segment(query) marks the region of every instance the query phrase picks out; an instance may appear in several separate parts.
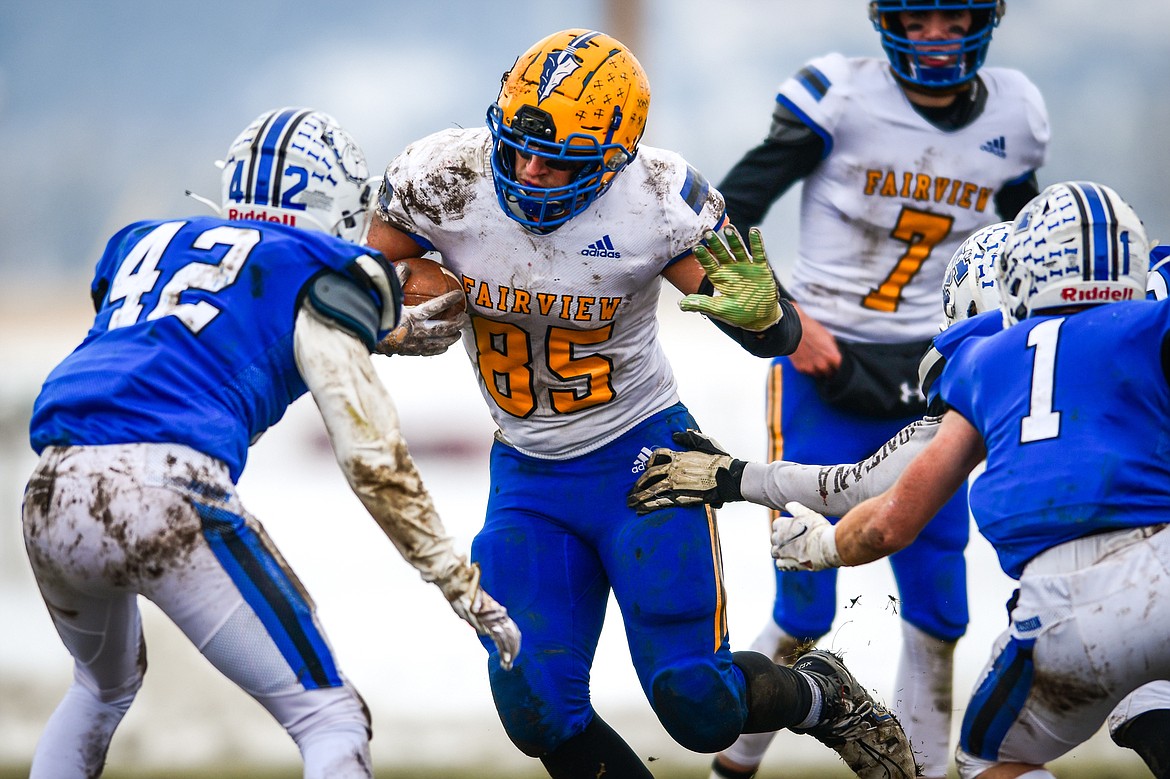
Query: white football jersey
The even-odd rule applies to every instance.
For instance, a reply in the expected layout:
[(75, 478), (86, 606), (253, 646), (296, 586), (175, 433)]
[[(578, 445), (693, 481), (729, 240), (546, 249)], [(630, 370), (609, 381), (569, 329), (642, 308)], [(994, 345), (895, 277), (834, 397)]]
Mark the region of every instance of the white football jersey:
[(966, 127), (946, 132), (932, 125), (913, 108), (883, 58), (851, 58), (832, 54), (815, 59), (781, 86), (777, 99), (815, 129), (826, 140), (826, 157), (803, 182), (798, 256), (792, 272), (791, 294), (803, 309), (838, 337), (858, 342), (902, 342), (931, 339), (937, 332), (942, 318), (940, 295), (946, 264), (963, 240), (976, 230), (998, 220), (993, 197), (1004, 185), (1023, 178), (1043, 164), (1050, 134), (1046, 109), (1038, 89), (1018, 70), (984, 67), (978, 74), (988, 93), (982, 113)]
[(657, 313), (662, 271), (701, 240), (705, 231), (715, 228), (724, 215), (724, 198), (676, 153), (642, 145), (633, 163), (614, 177), (611, 188), (582, 213), (546, 235), (533, 234), (502, 213), (490, 169), (491, 138), (486, 128), (442, 131), (413, 143), (388, 165), (379, 215), (440, 253), (442, 263), (464, 282), (473, 328), (462, 337), (485, 398), (504, 441), (530, 456), (559, 459), (581, 455), (609, 442), (649, 416), (679, 401), (674, 376), (658, 341)]

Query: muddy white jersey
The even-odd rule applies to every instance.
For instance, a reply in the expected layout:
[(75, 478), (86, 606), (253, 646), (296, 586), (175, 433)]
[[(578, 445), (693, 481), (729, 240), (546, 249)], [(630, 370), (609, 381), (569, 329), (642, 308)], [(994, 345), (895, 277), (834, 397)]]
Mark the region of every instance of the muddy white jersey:
[(609, 442), (649, 416), (679, 401), (675, 379), (657, 337), (657, 313), (662, 271), (701, 240), (705, 231), (716, 227), (724, 215), (724, 198), (676, 153), (642, 145), (634, 161), (614, 178), (610, 188), (582, 213), (546, 235), (531, 233), (504, 214), (498, 201), (490, 166), (491, 137), (485, 129), (442, 131), (413, 143), (388, 165), (377, 215), (441, 254), (441, 261), (463, 281), (473, 326), (462, 337), (483, 394), (504, 441), (530, 456), (557, 459), (579, 456)]
[(978, 76), (988, 95), (981, 114), (962, 129), (940, 130), (918, 114), (894, 79), (886, 60), (832, 54), (815, 59), (781, 86), (777, 100), (813, 128), (825, 140), (825, 158), (803, 182), (798, 256), (793, 268), (791, 291), (803, 309), (838, 337), (861, 342), (902, 342), (931, 339), (942, 318), (939, 292), (947, 262), (962, 241), (974, 231), (998, 220), (993, 197), (1005, 185), (1025, 178), (1044, 163), (1050, 133), (1046, 109), (1040, 92), (1020, 71), (983, 67)]

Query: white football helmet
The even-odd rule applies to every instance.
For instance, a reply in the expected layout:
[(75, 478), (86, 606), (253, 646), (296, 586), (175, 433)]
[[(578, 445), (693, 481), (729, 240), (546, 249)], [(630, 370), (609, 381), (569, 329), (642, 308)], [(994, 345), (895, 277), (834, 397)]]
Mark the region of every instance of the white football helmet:
[(1143, 224), (1131, 207), (1110, 187), (1090, 182), (1064, 182), (1047, 187), (1021, 210), (1014, 223), (998, 264), (997, 280), (1006, 327), (1034, 314), (1145, 297), (1149, 260), (1149, 244)]
[(248, 219), (281, 223), (296, 227), (320, 230), (356, 243), (361, 240), (365, 231), (372, 186), (364, 154), (354, 140), (330, 115), (307, 108), (288, 107), (262, 113), (232, 142), (223, 165), (221, 213), (227, 219)]
[(981, 313), (999, 308), (999, 296), (996, 285), (996, 266), (1012, 225), (1006, 221), (993, 224), (978, 230), (963, 241), (949, 262), (945, 272), (942, 290), (943, 298), (944, 328)]

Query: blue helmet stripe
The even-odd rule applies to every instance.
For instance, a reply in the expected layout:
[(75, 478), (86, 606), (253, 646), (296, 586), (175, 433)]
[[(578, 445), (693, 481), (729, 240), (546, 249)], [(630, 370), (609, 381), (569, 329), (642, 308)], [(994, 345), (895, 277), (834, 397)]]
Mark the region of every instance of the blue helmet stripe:
[(1087, 249), (1085, 263), (1092, 262), (1091, 279), (1099, 281), (1108, 280), (1116, 280), (1113, 245), (1109, 235), (1111, 226), (1117, 224), (1113, 214), (1107, 212), (1108, 208), (1102, 193), (1093, 183), (1078, 183), (1073, 189), (1084, 198), (1084, 207), (1088, 213), (1089, 217), (1085, 224), (1084, 245)]
[(253, 181), (254, 191), (254, 204), (279, 205), (279, 171), (277, 171), (277, 181), (274, 188), (272, 181), (277, 150), (283, 147), (282, 139), (287, 139), (291, 131), (290, 121), (298, 113), (297, 109), (287, 109), (275, 116), (263, 134), (259, 144), (258, 164)]

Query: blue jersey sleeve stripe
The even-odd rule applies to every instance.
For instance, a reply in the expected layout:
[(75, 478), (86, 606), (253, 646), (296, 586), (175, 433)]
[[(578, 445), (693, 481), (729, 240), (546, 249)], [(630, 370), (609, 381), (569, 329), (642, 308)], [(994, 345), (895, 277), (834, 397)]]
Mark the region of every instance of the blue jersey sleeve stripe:
[(701, 213), (702, 207), (710, 188), (709, 184), (705, 177), (688, 164), (687, 173), (680, 194), (689, 207), (697, 214)]
[(776, 102), (783, 106), (820, 137), (823, 141), (822, 160), (826, 159), (831, 154), (833, 147), (833, 139), (831, 135), (793, 102), (783, 94), (777, 94)]
[(810, 94), (818, 103), (824, 97), (831, 85), (831, 81), (817, 68), (811, 65), (804, 68), (796, 74), (795, 78)]
[(297, 585), (241, 516), (217, 507), (195, 502), (195, 507), (202, 520), (204, 537), (229, 576), (239, 589), (245, 600), (258, 616), (299, 681), (308, 689), (340, 686), (342, 682), (328, 645), (313, 620), (311, 608)]

